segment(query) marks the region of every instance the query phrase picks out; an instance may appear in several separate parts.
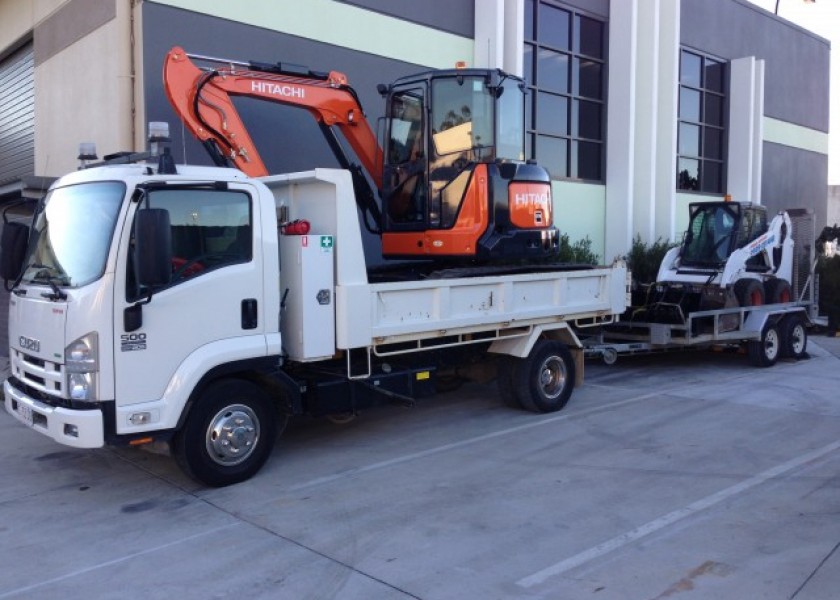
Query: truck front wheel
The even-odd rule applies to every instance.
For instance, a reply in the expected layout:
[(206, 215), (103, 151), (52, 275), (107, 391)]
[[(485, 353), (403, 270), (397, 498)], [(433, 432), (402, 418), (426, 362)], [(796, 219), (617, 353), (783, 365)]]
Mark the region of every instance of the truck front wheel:
[(515, 372), (517, 381), (515, 390), (523, 408), (536, 412), (544, 413), (557, 411), (563, 408), (569, 399), (575, 384), (575, 365), (571, 353), (566, 345), (558, 341), (541, 340), (534, 347), (531, 352)]
[(184, 425), (175, 436), (173, 452), (178, 464), (188, 475), (209, 486), (219, 487), (241, 482), (253, 476), (263, 465), (270, 455), (276, 435), (276, 421), (270, 398), (262, 389), (250, 382), (230, 379), (212, 383), (195, 401)]

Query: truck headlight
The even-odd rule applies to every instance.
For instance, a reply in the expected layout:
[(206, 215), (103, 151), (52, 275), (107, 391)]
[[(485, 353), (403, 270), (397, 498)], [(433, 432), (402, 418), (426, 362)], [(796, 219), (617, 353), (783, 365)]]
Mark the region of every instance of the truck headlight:
[(98, 370), (98, 335), (94, 332), (78, 338), (65, 348), (65, 369), (67, 376), (67, 389), (71, 399), (83, 401), (97, 401), (96, 384), (96, 378)]

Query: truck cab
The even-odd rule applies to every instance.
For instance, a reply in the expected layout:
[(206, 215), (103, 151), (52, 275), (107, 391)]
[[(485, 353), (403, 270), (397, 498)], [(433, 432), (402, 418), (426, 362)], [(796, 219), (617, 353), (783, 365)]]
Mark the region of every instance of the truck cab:
[[(5, 384), (6, 404), (58, 441), (72, 446), (89, 447), (143, 437), (149, 430), (173, 430), (181, 415), (180, 408), (191, 391), (182, 385), (210, 367), (279, 354), (278, 313), (265, 308), (279, 305), (278, 283), (267, 275), (278, 270), (277, 246), (275, 222), (273, 199), (265, 201), (266, 190), (234, 169), (183, 167), (176, 183), (171, 175), (154, 175), (144, 164), (90, 168), (61, 178), (38, 205), (27, 251), (10, 300), (10, 378)], [(156, 256), (165, 263), (165, 278), (152, 289), (144, 283), (144, 263), (138, 252), (161, 253), (161, 249), (137, 246), (138, 214), (154, 210), (168, 212), (172, 256)], [(185, 323), (190, 325), (190, 336), (180, 335)], [(180, 402), (161, 399), (181, 395)], [(209, 276), (224, 270), (224, 277)]]

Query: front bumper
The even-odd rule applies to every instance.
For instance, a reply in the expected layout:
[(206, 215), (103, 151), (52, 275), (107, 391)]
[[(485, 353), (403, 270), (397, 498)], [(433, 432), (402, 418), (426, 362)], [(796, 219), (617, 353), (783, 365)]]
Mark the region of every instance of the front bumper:
[(12, 385), (8, 381), (4, 381), (5, 409), (20, 422), (64, 445), (81, 448), (97, 448), (104, 446), (104, 421), (102, 409), (83, 410), (54, 407), (32, 398)]

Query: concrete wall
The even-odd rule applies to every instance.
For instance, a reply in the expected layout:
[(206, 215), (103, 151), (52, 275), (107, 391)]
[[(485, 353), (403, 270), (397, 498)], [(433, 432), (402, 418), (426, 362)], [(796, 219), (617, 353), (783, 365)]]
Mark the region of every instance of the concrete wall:
[(35, 27), (35, 119), (35, 170), (37, 175), (59, 176), (77, 167), (78, 144), (83, 141), (95, 141), (100, 156), (115, 151), (133, 149), (134, 124), (133, 115), (133, 86), (131, 32), (131, 15), (129, 3), (112, 0), (73, 0)]

